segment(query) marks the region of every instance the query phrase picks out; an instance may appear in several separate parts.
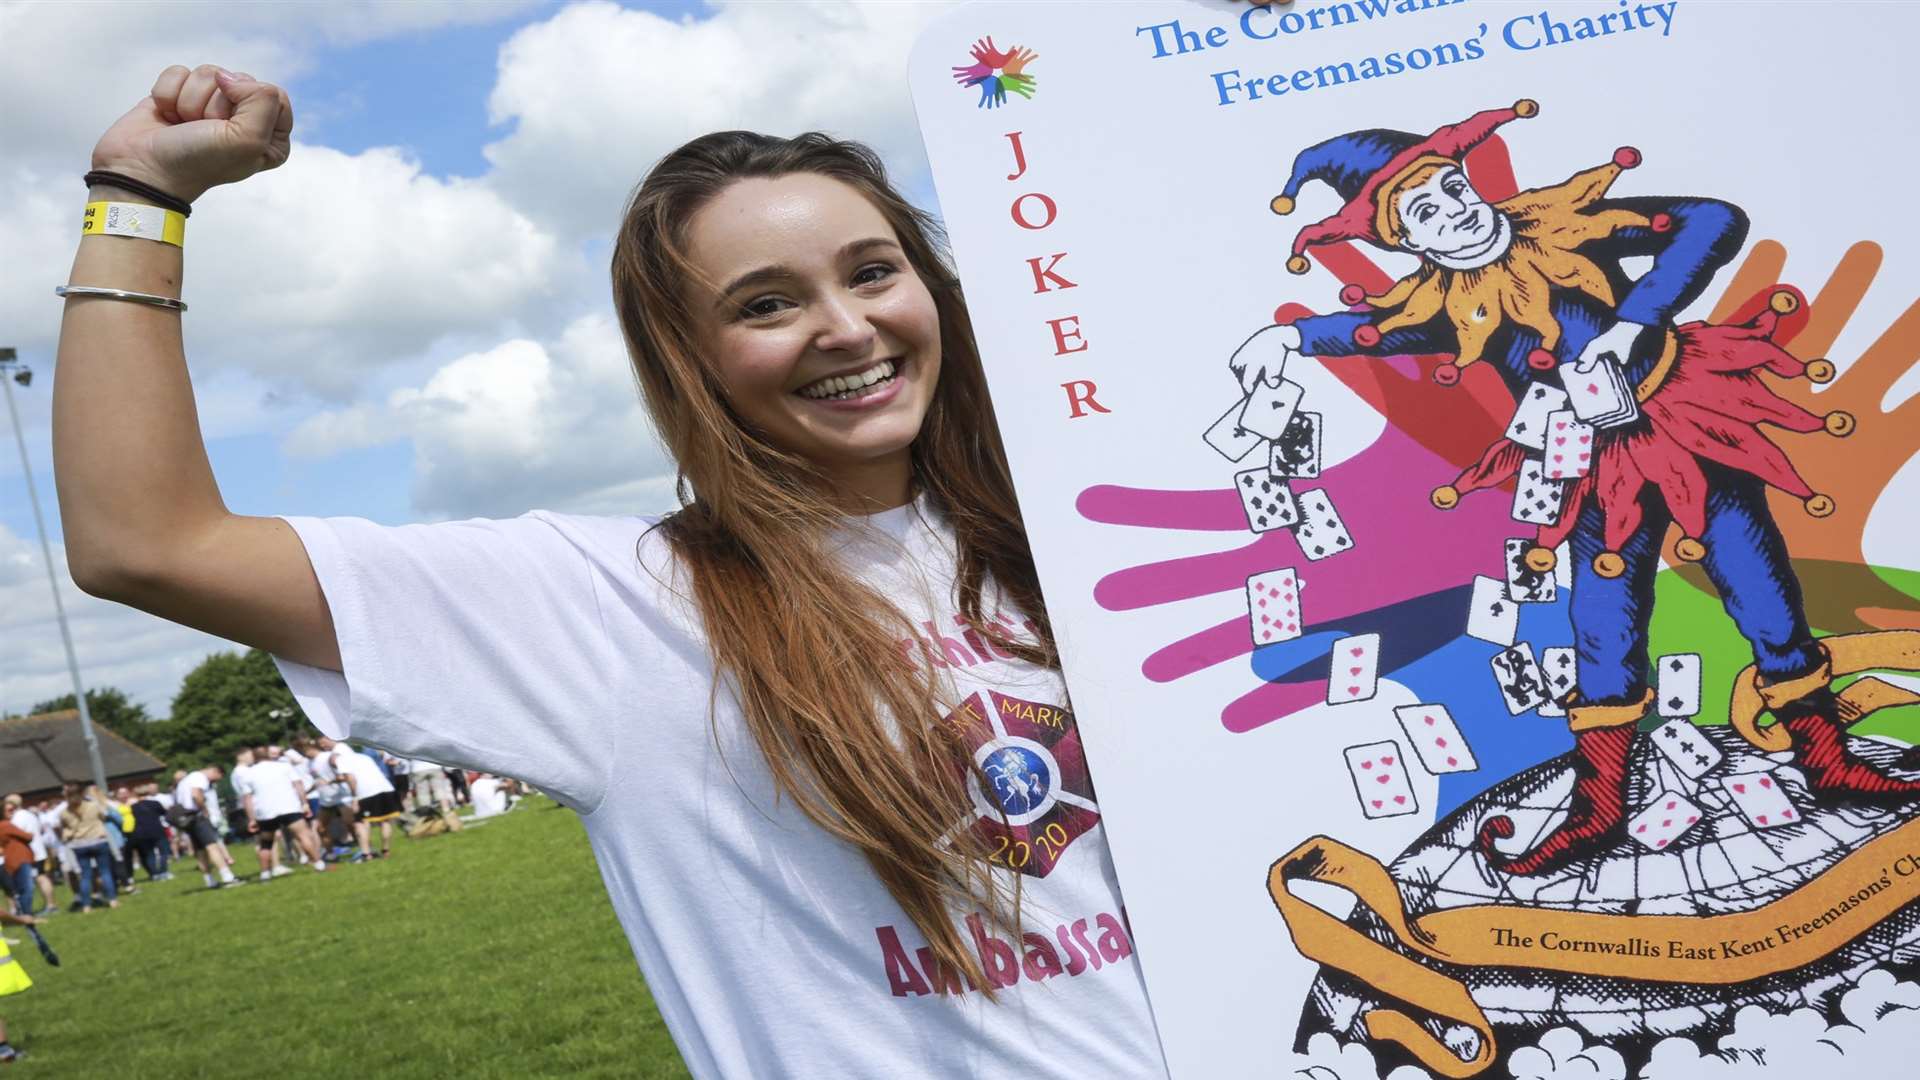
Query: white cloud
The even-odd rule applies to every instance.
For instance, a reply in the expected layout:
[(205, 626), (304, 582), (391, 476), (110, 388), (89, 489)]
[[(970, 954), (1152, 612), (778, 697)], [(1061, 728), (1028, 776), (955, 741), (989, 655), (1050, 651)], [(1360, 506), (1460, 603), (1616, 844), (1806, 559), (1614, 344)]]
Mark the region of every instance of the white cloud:
[[(189, 354), (197, 374), (235, 369), (335, 399), (348, 398), (372, 371), (420, 353), (445, 334), (501, 333), (529, 312), (585, 290), (585, 265), (484, 185), (466, 179), (436, 179), (393, 149), (375, 148), (352, 156), (323, 146), (296, 145), (289, 163), (277, 170), (208, 194), (189, 226), (189, 250), (182, 294), (191, 306), (185, 322)], [(64, 276), (73, 248), (73, 199), (59, 198), (59, 177), (17, 171), (15, 184), (26, 196), (11, 206), (0, 201), (0, 231), (19, 238), (13, 257), (0, 263), (0, 321), (12, 327), (24, 352), (52, 350), (62, 308), (49, 291)]]
[(0, 99), (10, 104), (0, 116), (0, 143), (15, 164), (84, 164), (94, 141), (112, 121), (145, 96), (153, 80), (168, 65), (214, 63), (281, 82), (309, 70), (313, 46), (347, 45), (448, 25), (493, 22), (534, 6), (531, 0), (407, 0), (277, 0), (273, 3), (190, 2), (76, 3), (66, 0), (0, 3), (0, 38), (8, 61), (0, 66)]
[(628, 192), (659, 157), (694, 136), (713, 130), (743, 128), (784, 135), (819, 128), (868, 142), (881, 152), (902, 181), (920, 177), (927, 168), (908, 93), (906, 61), (915, 34), (948, 3), (717, 2), (706, 20), (680, 22), (594, 0), (517, 31), (501, 51), (499, 78), (488, 106), (495, 122), (518, 122), (511, 135), (486, 147), (491, 184), (531, 215), (569, 237), (611, 233)]
[(458, 357), (437, 370), (419, 386), (396, 389), (382, 405), (362, 404), (318, 413), (298, 426), (284, 445), (288, 453), (317, 458), (401, 437), (412, 439), (416, 454), (413, 501), (419, 512), (436, 517), (503, 516), (537, 507), (586, 512), (631, 512), (664, 509), (668, 466), (643, 415), (621, 337), (609, 312), (576, 319), (550, 346), (522, 338)]
[[(137, 610), (86, 595), (73, 586), (66, 567), (64, 547), (54, 544), (55, 569), (84, 682), (89, 687), (116, 686), (147, 707), (151, 716), (165, 717), (184, 673), (209, 652), (241, 647), (192, 629), (160, 620)], [(19, 536), (0, 525), (0, 647), (0, 708), (18, 714), (37, 702), (73, 692), (73, 687), (38, 540)]]

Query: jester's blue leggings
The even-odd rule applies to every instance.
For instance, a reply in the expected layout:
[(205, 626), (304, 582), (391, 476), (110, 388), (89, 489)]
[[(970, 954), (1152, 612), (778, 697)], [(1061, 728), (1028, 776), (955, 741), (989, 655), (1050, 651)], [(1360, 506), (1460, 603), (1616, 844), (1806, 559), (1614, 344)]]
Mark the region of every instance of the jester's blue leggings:
[[(1771, 682), (1807, 674), (1824, 661), (1806, 623), (1799, 584), (1791, 569), (1786, 546), (1768, 511), (1763, 482), (1751, 475), (1701, 461), (1709, 486), (1703, 542), (1707, 551), (1702, 566), (1720, 594), (1727, 613), (1752, 646), (1761, 680)], [(1592, 571), (1592, 559), (1604, 550), (1602, 511), (1590, 503), (1584, 508), (1569, 541), (1573, 564), (1571, 615), (1578, 661), (1579, 704), (1620, 704), (1639, 700), (1649, 682), (1648, 632), (1661, 544), (1671, 518), (1657, 490), (1650, 487), (1641, 494), (1644, 520), (1619, 551), (1627, 565), (1624, 574), (1609, 580)]]

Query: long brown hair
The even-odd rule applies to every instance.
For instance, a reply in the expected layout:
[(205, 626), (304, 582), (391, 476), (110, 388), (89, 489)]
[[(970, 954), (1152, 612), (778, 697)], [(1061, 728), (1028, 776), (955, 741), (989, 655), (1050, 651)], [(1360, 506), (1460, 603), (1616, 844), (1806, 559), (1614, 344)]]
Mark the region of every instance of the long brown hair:
[[(892, 188), (879, 156), (863, 145), (812, 132), (788, 139), (732, 130), (697, 138), (658, 162), (630, 199), (611, 259), (615, 307), (651, 419), (678, 464), (679, 508), (661, 526), (690, 575), (719, 679), (730, 680), (779, 790), (830, 833), (856, 846), (941, 960), (991, 995), (993, 988), (949, 913), (952, 906), (980, 906), (998, 926), (1018, 920), (1018, 875), (1010, 897), (997, 885), (982, 842), (960, 825), (973, 814), (964, 786), (979, 779), (957, 730), (940, 723), (942, 690), (934, 672), (899, 663), (895, 643), (914, 631), (894, 604), (852, 576), (825, 545), (830, 533), (844, 522), (825, 477), (812, 464), (768, 442), (729, 406), (714, 368), (697, 347), (691, 283), (700, 280), (685, 253), (685, 229), (697, 210), (735, 181), (803, 173), (823, 174), (857, 189), (889, 222), (911, 267), (930, 289), (940, 320), (941, 370), (932, 401), (911, 453), (916, 488), (953, 528), (958, 558), (955, 591), (960, 614), (1002, 651), (1057, 668), (1053, 640), (959, 284), (947, 262), (941, 227)], [(1014, 641), (983, 610), (983, 590), (990, 580), (1006, 603), (1032, 620), (1037, 641)]]

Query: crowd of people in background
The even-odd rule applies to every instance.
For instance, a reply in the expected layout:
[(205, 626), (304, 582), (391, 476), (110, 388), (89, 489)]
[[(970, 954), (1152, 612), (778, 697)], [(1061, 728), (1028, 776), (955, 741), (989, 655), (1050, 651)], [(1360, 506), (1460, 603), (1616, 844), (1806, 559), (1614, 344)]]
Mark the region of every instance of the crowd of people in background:
[[(218, 764), (173, 773), (171, 788), (152, 782), (104, 793), (92, 783), (67, 782), (60, 799), (43, 798), (30, 805), (18, 794), (6, 794), (0, 813), (0, 849), (4, 849), (4, 886), (15, 914), (44, 916), (61, 912), (56, 890), (64, 885), (72, 894), (68, 910), (88, 913), (97, 907), (118, 908), (121, 897), (138, 892), (135, 873), (144, 872), (147, 882), (171, 880), (173, 863), (192, 857), (208, 890), (246, 884), (235, 872), (229, 842), (253, 842), (258, 848), (259, 882), (290, 875), (301, 865), (323, 873), (333, 864), (389, 858), (396, 823), (411, 824), (406, 836), (461, 828), (459, 806), (472, 806), (472, 817), (488, 817), (508, 810), (525, 791), (513, 781), (356, 747), (321, 736), (240, 749), (229, 771)], [(223, 798), (221, 780), (228, 778), (232, 801)]]

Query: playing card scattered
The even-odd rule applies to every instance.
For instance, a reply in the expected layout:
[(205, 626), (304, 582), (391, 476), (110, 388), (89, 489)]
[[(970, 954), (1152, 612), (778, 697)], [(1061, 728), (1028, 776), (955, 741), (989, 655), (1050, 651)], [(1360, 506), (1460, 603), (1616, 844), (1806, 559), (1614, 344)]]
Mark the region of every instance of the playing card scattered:
[(1378, 692), (1377, 674), (1380, 634), (1364, 634), (1340, 638), (1332, 645), (1327, 700), (1330, 705), (1371, 699)]
[(1571, 480), (1584, 476), (1591, 470), (1594, 447), (1594, 427), (1583, 422), (1570, 410), (1560, 410), (1549, 414), (1546, 421), (1547, 437), (1542, 460), (1544, 476), (1551, 480)]
[(1312, 489), (1298, 495), (1300, 519), (1295, 533), (1303, 552), (1308, 559), (1317, 561), (1350, 549), (1354, 544), (1325, 489)]
[(1508, 598), (1518, 603), (1551, 602), (1557, 598), (1557, 585), (1551, 573), (1536, 571), (1526, 564), (1526, 554), (1534, 545), (1526, 539), (1507, 539), (1504, 544), (1504, 549)]
[(1505, 581), (1477, 575), (1474, 579), (1466, 633), (1472, 637), (1504, 646), (1510, 646), (1515, 642), (1519, 607), (1507, 595)]
[(1519, 470), (1511, 516), (1516, 520), (1538, 525), (1552, 525), (1558, 523), (1563, 505), (1566, 481), (1547, 479), (1541, 462), (1528, 458)]
[(1506, 649), (1492, 658), (1491, 664), (1502, 695), (1511, 714), (1517, 715), (1535, 708), (1549, 700), (1544, 678), (1528, 643), (1521, 642)]
[(1701, 660), (1698, 654), (1673, 654), (1659, 657), (1657, 661), (1657, 710), (1659, 715), (1666, 717), (1690, 717), (1699, 714), (1701, 691)]
[(1395, 715), (1415, 752), (1426, 770), (1436, 774), (1477, 770), (1477, 762), (1457, 726), (1444, 705), (1435, 703), (1400, 706), (1394, 709)]
[(1246, 403), (1244, 399), (1232, 407), (1206, 430), (1203, 437), (1206, 442), (1229, 461), (1239, 461), (1257, 446), (1265, 441), (1260, 435), (1241, 427), (1239, 417)]
[(1700, 808), (1684, 796), (1677, 793), (1663, 791), (1627, 823), (1628, 836), (1648, 849), (1655, 851), (1664, 850), (1701, 820), (1702, 812)]
[(1302, 622), (1299, 601), (1299, 582), (1294, 569), (1286, 568), (1253, 575), (1248, 578), (1246, 586), (1249, 616), (1253, 643), (1257, 646), (1298, 638), (1301, 634)]
[(1724, 756), (1708, 737), (1698, 730), (1691, 720), (1674, 717), (1653, 732), (1651, 740), (1656, 748), (1675, 768), (1689, 779), (1696, 781), (1721, 763)]
[(1563, 703), (1577, 684), (1577, 657), (1575, 649), (1568, 647), (1549, 647), (1542, 651), (1540, 665), (1550, 700), (1538, 707), (1537, 711), (1540, 716), (1566, 716), (1566, 709)]
[(1285, 481), (1273, 477), (1266, 468), (1262, 467), (1235, 473), (1235, 489), (1241, 501), (1250, 529), (1257, 533), (1290, 526), (1299, 521), (1300, 513), (1293, 496)]
[(1304, 392), (1299, 384), (1284, 379), (1276, 386), (1261, 382), (1247, 400), (1240, 417), (1240, 427), (1268, 439), (1282, 439), (1298, 407)]
[(1282, 436), (1271, 444), (1269, 467), (1274, 476), (1307, 479), (1318, 478), (1322, 465), (1322, 414), (1297, 410)]
[(1799, 817), (1788, 796), (1769, 770), (1719, 778), (1721, 786), (1748, 823), (1757, 829), (1773, 828), (1798, 821)]
[(1553, 571), (1556, 583), (1561, 588), (1572, 588), (1573, 566), (1570, 545), (1567, 541), (1562, 541), (1555, 549), (1556, 563)]
[(1369, 818), (1382, 818), (1415, 813), (1418, 808), (1405, 767), (1404, 756), (1396, 742), (1390, 740), (1348, 747), (1344, 752), (1347, 764), (1364, 815)]
[(1537, 450), (1543, 449), (1547, 438), (1547, 421), (1550, 413), (1567, 408), (1568, 396), (1562, 389), (1543, 382), (1536, 382), (1530, 384), (1522, 394), (1517, 410), (1506, 430), (1506, 435), (1510, 440)]

